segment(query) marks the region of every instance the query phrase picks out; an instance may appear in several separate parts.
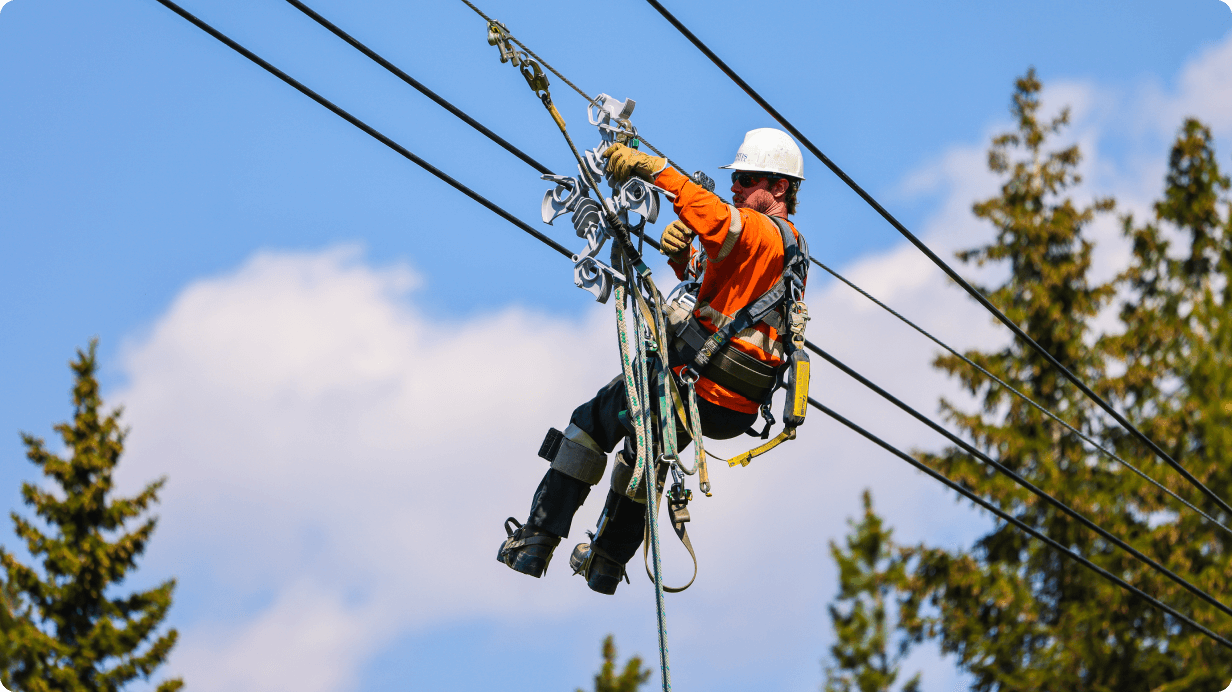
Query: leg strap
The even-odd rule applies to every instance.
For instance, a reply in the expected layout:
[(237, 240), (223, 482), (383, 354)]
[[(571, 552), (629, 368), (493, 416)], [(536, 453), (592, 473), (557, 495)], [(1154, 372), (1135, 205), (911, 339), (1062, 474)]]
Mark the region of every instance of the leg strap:
[(607, 456), (598, 446), (589, 435), (571, 424), (564, 434), (555, 428), (549, 429), (538, 455), (551, 462), (551, 468), (590, 485), (595, 485), (601, 480), (606, 467)]

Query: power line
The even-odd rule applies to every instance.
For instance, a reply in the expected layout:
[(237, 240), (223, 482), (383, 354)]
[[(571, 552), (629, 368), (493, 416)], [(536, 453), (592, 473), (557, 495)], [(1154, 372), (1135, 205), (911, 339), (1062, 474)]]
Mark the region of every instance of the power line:
[[(1002, 380), (894, 310), (825, 264), (810, 256), (811, 261), (941, 347), (1001, 385), (1030, 405), (1066, 428), (1104, 454), (1123, 465), (1144, 479), (1231, 535), (1232, 530), (1114, 453), (1099, 444), (1083, 433), (1012, 386)], [(404, 71), (346, 32), (298, 0), (286, 0), (293, 6), (372, 60), (523, 161), (542, 174), (552, 174), (550, 170), (528, 155), (416, 80)], [(642, 137), (644, 144), (658, 155), (665, 156)], [(642, 235), (657, 250), (661, 249), (655, 240)], [(487, 20), (485, 15), (468, 2), (469, 6)], [(673, 166), (680, 170), (679, 165), (672, 162)]]
[(825, 351), (807, 341), (808, 348), (834, 366), (957, 445), (965, 451), (1063, 512), (1153, 569), (1228, 615), (1232, 615), (1231, 608), (1106, 530), (1080, 513), (966, 442), (855, 371)]
[(833, 276), (918, 332), (1011, 392), (1037, 410), (1063, 426), (1099, 451), (1118, 462), (1227, 533), (1232, 534), (1232, 529), (1193, 505), (1159, 482), (1113, 452), (1102, 446), (1067, 422), (1048, 410), (1014, 387), (1004, 381), (899, 313), (820, 261), (810, 257), (812, 261)]
[(495, 142), (542, 174), (552, 174), (549, 169), (465, 113), (374, 51), (298, 0), (287, 0), (287, 2), (378, 64), (490, 139)]
[(574, 253), (472, 190), (468, 187), (403, 147), (394, 141), (283, 72), (174, 3), (169, 0), (155, 0), (294, 88), (385, 145), (524, 231), (538, 239), (569, 259)]
[(1157, 608), (1167, 613), (1226, 647), (1232, 649), (1232, 642), (1217, 634), (1171, 607), (1130, 584), (1025, 523), (1003, 511), (964, 487), (898, 449), (810, 397), (809, 402), (812, 406), (935, 479), (1030, 535), (1124, 589), (1143, 599)]
[[(411, 152), (284, 73), (169, 0), (157, 1), (199, 28), (371, 136), (465, 194), (516, 226), (527, 232), (567, 257), (572, 258), (572, 253), (554, 241), (533, 229), (501, 208), (420, 158)], [(1103, 574), (1119, 585), (1144, 598), (1166, 612), (1185, 621), (1222, 644), (1232, 649), (1231, 643), (1159, 601), (1150, 597), (1122, 580), (1097, 567), (1034, 530), (975, 497), (937, 472), (933, 472), (924, 467), (929, 474), (966, 495), (1019, 527)], [(853, 424), (810, 398), (810, 404), (849, 426)], [(1226, 610), (1220, 603), (1198, 591), (1199, 595)], [(867, 437), (871, 435), (856, 427), (852, 427)], [(899, 452), (900, 456), (914, 463), (910, 457)], [(1109, 535), (1110, 540), (1119, 540)]]
[[(1086, 442), (1160, 489), (1231, 535), (1232, 530), (1208, 515), (1133, 465), (1102, 446), (1049, 410), (968, 358), (902, 315), (820, 261), (811, 256), (809, 260), (877, 305), (955, 356), (1015, 394), (1046, 416), (1050, 417)], [(286, 0), (294, 7), (362, 53), (445, 109), (542, 174), (551, 175), (551, 171), (520, 149), (484, 126), (459, 108), (444, 99), (364, 44), (298, 0)], [(642, 142), (657, 155), (664, 156), (661, 152), (643, 138)], [(655, 250), (659, 250), (659, 243), (642, 235)], [(464, 0), (469, 6), (487, 20), (488, 16)], [(673, 163), (677, 170), (680, 166)]]
[(1232, 508), (1114, 409), (1110, 404), (1092, 390), (1051, 354), (1036, 342), (912, 233), (830, 159), (750, 86), (661, 4), (658, 0), (646, 0), (654, 8), (760, 106), (794, 136), (826, 166), (897, 230), (999, 320), (1061, 372), (1071, 382), (1129, 432), (1227, 513), (1232, 516)]
[[(1232, 530), (1179, 496), (1174, 492), (1117, 455), (1103, 447), (1086, 435), (1012, 386), (1008, 384), (877, 299), (823, 263), (810, 256), (811, 261), (920, 333), (1013, 393), (1048, 417), (1059, 423), (1104, 454), (1117, 461), (1226, 532), (1232, 535)], [(528, 155), (416, 80), (404, 71), (346, 32), (298, 0), (286, 0), (293, 6), (381, 66), (520, 159), (542, 174), (552, 174), (550, 170)], [(665, 155), (643, 137), (638, 138), (660, 157)], [(473, 5), (463, 0), (484, 19), (491, 20)], [(656, 250), (660, 249), (658, 243), (649, 237), (643, 236)], [(671, 162), (675, 168), (680, 169), (678, 164)]]

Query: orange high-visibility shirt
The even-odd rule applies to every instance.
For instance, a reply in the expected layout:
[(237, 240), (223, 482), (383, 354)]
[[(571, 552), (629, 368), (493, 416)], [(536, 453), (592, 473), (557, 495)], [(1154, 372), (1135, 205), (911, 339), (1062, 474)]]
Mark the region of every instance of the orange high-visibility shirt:
[[(784, 254), (782, 238), (777, 226), (764, 214), (748, 209), (736, 209), (669, 166), (657, 176), (654, 184), (676, 195), (674, 208), (677, 215), (699, 238), (706, 255), (707, 263), (694, 314), (711, 333), (732, 321), (739, 311), (765, 293), (782, 277)], [(731, 346), (772, 366), (781, 365), (785, 355), (781, 312), (775, 312), (764, 321), (740, 332), (732, 338)], [(747, 413), (757, 413), (760, 404), (702, 377), (695, 386), (698, 396), (729, 409)], [(679, 278), (684, 279), (686, 262), (668, 261)], [(689, 258), (697, 251), (690, 245)], [(798, 240), (799, 234), (792, 223), (791, 227)]]

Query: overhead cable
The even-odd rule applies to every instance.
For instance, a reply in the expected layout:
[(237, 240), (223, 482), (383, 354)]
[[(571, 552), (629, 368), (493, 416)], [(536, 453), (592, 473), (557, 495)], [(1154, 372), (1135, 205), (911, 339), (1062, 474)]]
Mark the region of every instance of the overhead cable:
[[(874, 297), (825, 264), (810, 256), (811, 261), (903, 322), (1010, 391), (1045, 415), (1062, 425), (1101, 452), (1125, 466), (1144, 479), (1231, 535), (1232, 530), (1114, 453), (1102, 446), (1080, 431), (1015, 388), (994, 375)], [(286, 0), (293, 6), (372, 60), (523, 161), (542, 174), (551, 175), (552, 171), (431, 90), (360, 41), (298, 0)], [(665, 155), (639, 134), (639, 139), (657, 155)], [(645, 238), (655, 249), (659, 250), (659, 244), (652, 239)], [(488, 19), (482, 12), (476, 10), (483, 18)], [(673, 166), (679, 169), (679, 165), (673, 162)]]
[(543, 242), (566, 257), (572, 258), (573, 253), (558, 243), (493, 203), (349, 113), (318, 94), (185, 10), (170, 0), (155, 0), (264, 69), (380, 142), (487, 208), (519, 228)]
[(912, 233), (775, 109), (673, 15), (657, 0), (646, 0), (654, 8), (760, 106), (786, 129), (836, 175), (897, 230), (1000, 321), (1062, 373), (1072, 383), (1123, 427), (1210, 499), (1222, 510), (1232, 517), (1232, 507), (1212, 491), (1132, 424), (1010, 319)]
[[(572, 257), (572, 253), (554, 241), (526, 225), (511, 214), (437, 169), (404, 148), (271, 65), (169, 0), (156, 0), (161, 4), (250, 60), (286, 82), (345, 120), (478, 202), (506, 220), (530, 234), (567, 257)], [(1165, 604), (1145, 594), (1131, 585), (1099, 568), (1033, 529), (1005, 514), (992, 505), (982, 501), (938, 472), (922, 467), (931, 476), (945, 483), (1036, 537), (1046, 541), (1049, 545), (1072, 556), (1087, 566), (1099, 572), (1122, 587), (1142, 597), (1155, 606), (1192, 626), (1232, 649), (1232, 643), (1191, 620)], [(853, 424), (810, 398), (810, 404), (851, 427)], [(870, 439), (879, 441), (858, 427), (853, 428)], [(896, 452), (914, 465), (918, 462), (901, 452)]]
[(490, 139), (495, 142), (542, 174), (552, 174), (549, 169), (465, 113), (374, 51), (298, 0), (287, 0), (288, 3), (346, 42), (372, 60)]
[[(1005, 382), (891, 308), (825, 264), (810, 256), (811, 261), (947, 351), (1007, 389), (1031, 406), (1055, 421), (1104, 454), (1118, 462), (1224, 531), (1232, 535), (1232, 529), (1215, 519), (1113, 452), (1107, 449), (1014, 387)], [(552, 174), (551, 170), (431, 90), (367, 46), (298, 0), (286, 0), (293, 6), (402, 80), (542, 174)], [(644, 144), (660, 157), (665, 155), (639, 135)], [(660, 245), (652, 239), (643, 236), (657, 251)], [(487, 18), (483, 13), (479, 12), (480, 16)]]
[(810, 397), (809, 402), (812, 406), (923, 472), (1033, 537), (1074, 560), (1108, 580), (1148, 602), (1155, 607), (1167, 613), (1226, 647), (1232, 649), (1232, 642), (1106, 570), (1096, 565), (1086, 558), (1061, 544), (1022, 521), (1005, 512), (961, 485), (888, 443)]
[(1063, 426), (1102, 453), (1118, 462), (1224, 531), (1232, 536), (1232, 529), (1193, 505), (1159, 482), (1113, 452), (1104, 447), (1017, 389), (1001, 379), (922, 328), (823, 263), (810, 257), (816, 264), (836, 278), (938, 345), (1008, 390), (1037, 410)]
[(1217, 599), (1101, 527), (1087, 517), (1033, 484), (1018, 474), (944, 428), (855, 371), (825, 351), (809, 342), (805, 342), (808, 348), (834, 366), (943, 436), (967, 452), (1074, 519), (1153, 569), (1226, 614), (1232, 616), (1232, 608)]

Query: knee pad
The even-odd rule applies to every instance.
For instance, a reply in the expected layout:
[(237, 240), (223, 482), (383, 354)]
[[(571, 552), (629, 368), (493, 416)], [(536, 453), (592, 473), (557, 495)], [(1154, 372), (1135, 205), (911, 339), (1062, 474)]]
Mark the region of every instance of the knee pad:
[(571, 424), (564, 433), (554, 428), (549, 430), (539, 451), (539, 456), (551, 462), (551, 467), (561, 473), (594, 486), (601, 480), (606, 467), (606, 455), (586, 432)]
[[(631, 480), (635, 464), (626, 456), (626, 451), (622, 450), (616, 453), (613, 471), (610, 477), (612, 491), (620, 495), (628, 497), (628, 486)], [(637, 493), (638, 497), (630, 498), (645, 505), (646, 500), (644, 489), (644, 484), (639, 484)]]
[[(613, 491), (643, 505), (647, 503), (646, 492), (647, 483), (644, 481), (638, 484), (635, 495), (631, 496), (628, 493), (628, 487), (633, 475), (636, 462), (636, 453), (631, 445), (626, 444), (625, 448), (616, 453), (614, 466), (611, 476), (611, 487)], [(662, 488), (669, 467), (665, 464), (658, 468), (658, 486)]]

